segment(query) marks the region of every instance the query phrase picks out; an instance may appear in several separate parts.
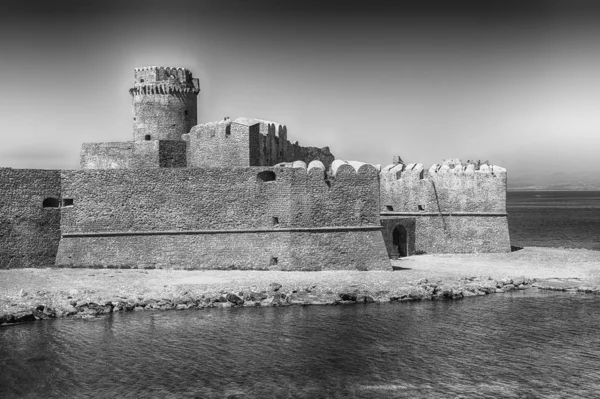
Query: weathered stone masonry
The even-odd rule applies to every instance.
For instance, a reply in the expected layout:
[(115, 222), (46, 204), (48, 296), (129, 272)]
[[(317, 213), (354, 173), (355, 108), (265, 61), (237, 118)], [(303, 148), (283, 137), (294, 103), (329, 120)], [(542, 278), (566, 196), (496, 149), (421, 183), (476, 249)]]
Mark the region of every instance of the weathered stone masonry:
[[(381, 170), (381, 215), (384, 237), (390, 256), (403, 256), (419, 253), (462, 253), (485, 252), (506, 252), (510, 250), (506, 209), (506, 169), (497, 166), (483, 165), (478, 169), (472, 164), (450, 164), (434, 165), (425, 172), (422, 164), (401, 164), (389, 165)], [(402, 243), (394, 242), (394, 233), (398, 242), (399, 235), (406, 235)], [(402, 225), (404, 230), (395, 228)]]
[(510, 250), (505, 202), (506, 170), (496, 166), (465, 164), (434, 165), (426, 172), (421, 164), (404, 165), (401, 161), (384, 168), (358, 162), (336, 160), (328, 148), (304, 147), (288, 140), (287, 127), (275, 122), (249, 118), (230, 119), (197, 125), (197, 98), (199, 83), (187, 69), (179, 68), (148, 67), (135, 69), (133, 89), (133, 141), (114, 143), (83, 143), (80, 170), (59, 171), (0, 169), (0, 267), (41, 267), (53, 264), (71, 267), (148, 267), (197, 269), (316, 270), (356, 269), (371, 270), (390, 268), (389, 258), (420, 253), (459, 252), (505, 252)]
[(0, 268), (41, 267), (47, 267), (54, 264), (58, 244), (61, 236), (60, 223), (60, 207), (63, 202), (60, 186), (60, 170), (40, 170), (0, 168)]

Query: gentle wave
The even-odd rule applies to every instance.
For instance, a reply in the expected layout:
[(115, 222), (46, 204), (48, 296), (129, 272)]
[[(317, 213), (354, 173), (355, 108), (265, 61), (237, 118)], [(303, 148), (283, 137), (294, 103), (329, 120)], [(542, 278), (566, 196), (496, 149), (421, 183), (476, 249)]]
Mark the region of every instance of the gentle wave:
[(470, 397), (544, 398), (553, 397), (593, 397), (600, 387), (600, 345), (599, 297), (529, 291), (452, 301), (325, 307), (219, 309), (176, 312), (149, 312), (114, 314), (104, 318), (85, 320), (58, 319), (0, 329), (0, 397), (154, 398), (289, 397), (307, 398)]

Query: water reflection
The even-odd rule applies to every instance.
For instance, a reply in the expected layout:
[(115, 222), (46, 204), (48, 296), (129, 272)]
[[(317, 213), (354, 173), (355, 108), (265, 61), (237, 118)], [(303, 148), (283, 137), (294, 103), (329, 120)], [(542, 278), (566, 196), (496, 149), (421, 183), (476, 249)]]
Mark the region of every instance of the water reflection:
[(233, 309), (174, 312), (146, 312), (118, 314), (98, 319), (45, 321), (0, 329), (0, 397), (275, 397), (338, 397), (351, 398), (491, 396), (514, 397), (591, 397), (600, 387), (600, 375), (596, 369), (600, 356), (600, 317), (595, 310), (600, 303), (596, 296), (519, 292), (457, 301), (355, 306)]

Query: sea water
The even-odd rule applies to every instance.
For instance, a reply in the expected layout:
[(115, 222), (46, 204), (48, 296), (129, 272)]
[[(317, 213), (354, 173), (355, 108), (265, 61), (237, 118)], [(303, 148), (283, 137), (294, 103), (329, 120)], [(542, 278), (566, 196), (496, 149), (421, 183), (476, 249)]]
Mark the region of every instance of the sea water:
[(497, 398), (593, 398), (600, 392), (600, 297), (591, 295), (552, 293), (528, 290), (509, 294), (473, 297), (458, 301), (436, 301), (318, 307), (212, 309), (162, 312), (133, 312), (92, 319), (59, 319), (0, 328), (0, 397), (119, 398), (382, 398), (396, 397), (417, 398)]
[[(184, 311), (119, 313), (92, 319), (56, 319), (0, 328), (0, 398), (419, 398), (591, 398), (600, 396), (600, 296), (528, 290), (461, 300), (317, 307), (209, 309)], [(508, 210), (512, 244), (516, 246), (532, 245), (600, 249), (600, 193), (568, 192), (508, 192)]]
[(507, 208), (511, 241), (513, 246), (533, 246), (577, 248), (600, 250), (600, 191), (508, 191), (507, 196)]

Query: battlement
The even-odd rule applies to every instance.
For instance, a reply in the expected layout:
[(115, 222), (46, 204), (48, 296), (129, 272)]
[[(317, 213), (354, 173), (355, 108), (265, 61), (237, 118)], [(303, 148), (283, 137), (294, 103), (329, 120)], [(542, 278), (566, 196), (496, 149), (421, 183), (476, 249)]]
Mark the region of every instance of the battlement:
[(506, 169), (496, 165), (490, 165), (486, 163), (481, 164), (468, 162), (464, 164), (461, 163), (453, 164), (444, 163), (440, 164), (435, 164), (430, 167), (427, 173), (431, 176), (450, 174), (459, 175), (470, 175), (477, 174), (488, 175), (495, 177), (506, 177)]
[(135, 80), (134, 87), (129, 90), (132, 95), (139, 94), (164, 94), (187, 93), (192, 93), (196, 94), (200, 91), (199, 80), (192, 77), (192, 73), (188, 69), (177, 67), (161, 67), (151, 66), (151, 67), (134, 68), (134, 78)]
[(389, 176), (397, 180), (401, 178), (408, 179), (415, 179), (419, 180), (424, 178), (424, 171), (423, 164), (419, 163), (415, 163), (407, 164), (398, 163), (389, 165), (381, 169), (381, 175)]
[(423, 164), (419, 163), (405, 164), (391, 164), (381, 169), (381, 176), (391, 177), (397, 180), (410, 178), (415, 179), (424, 179), (430, 177), (442, 177), (446, 175), (456, 176), (485, 175), (502, 178), (506, 177), (506, 169), (500, 166), (495, 165), (472, 163), (458, 163), (454, 164), (450, 163), (435, 164), (430, 167), (425, 175)]
[(328, 174), (325, 166), (320, 160), (313, 160), (308, 165), (303, 161), (299, 160), (291, 162), (283, 162), (273, 166), (276, 168), (287, 168), (300, 169), (310, 174), (311, 173), (322, 175), (324, 179), (343, 175), (348, 176), (354, 176), (358, 175), (367, 176), (376, 176), (379, 172), (380, 166), (357, 161), (348, 161), (336, 159), (332, 162), (330, 172)]

